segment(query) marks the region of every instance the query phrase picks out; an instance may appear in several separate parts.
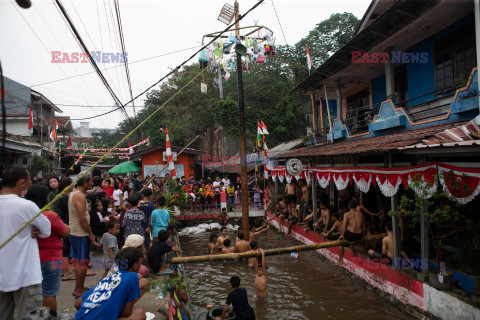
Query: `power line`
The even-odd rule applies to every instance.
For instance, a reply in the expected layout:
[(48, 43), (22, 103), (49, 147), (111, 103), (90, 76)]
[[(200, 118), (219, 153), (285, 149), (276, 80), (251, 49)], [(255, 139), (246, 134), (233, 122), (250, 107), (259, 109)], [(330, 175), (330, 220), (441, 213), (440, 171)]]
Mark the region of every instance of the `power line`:
[(84, 42), (62, 4), (60, 0), (55, 0), (56, 3), (63, 15), (63, 16), (68, 23), (71, 29), (74, 34), (77, 41), (83, 50), (87, 55), (91, 64), (101, 79), (107, 89), (116, 103), (121, 106), (117, 109), (121, 109), (124, 113), (129, 121), (133, 124), (121, 102), (111, 87), (96, 63), (95, 62)]
[(273, 0), (271, 0), (273, 8), (274, 8), (274, 11), (277, 18), (277, 20), (280, 26), (280, 28), (282, 32), (286, 45), (288, 45), (288, 44), (283, 28), (278, 15), (274, 4)]
[[(212, 40), (203, 46), (187, 59), (185, 60), (179, 65), (159, 80), (150, 86), (131, 100), (124, 105), (126, 105), (135, 100), (147, 92), (158, 84), (166, 78), (176, 72), (189, 61), (195, 57), (199, 53), (206, 48), (226, 32), (232, 28), (237, 23), (240, 21), (249, 13), (262, 3), (265, 0), (259, 0), (256, 4), (249, 9), (245, 14), (239, 16), (233, 23), (226, 27), (223, 31), (219, 32), (216, 36), (212, 38)], [(124, 107), (125, 106), (121, 106), (115, 109), (96, 116), (89, 117), (77, 119), (70, 119), (73, 120), (86, 120), (98, 117), (114, 112), (114, 111)], [(55, 0), (58, 1), (60, 0)]]
[(133, 99), (133, 95), (131, 82), (128, 64), (126, 56), (125, 42), (124, 40), (123, 29), (121, 20), (120, 9), (119, 5), (118, 0), (114, 0), (114, 5), (117, 18), (117, 21), (120, 37), (121, 46), (124, 60), (124, 63), (126, 74), (130, 97), (132, 100), (132, 104), (134, 115), (135, 119), (136, 118), (136, 114)]

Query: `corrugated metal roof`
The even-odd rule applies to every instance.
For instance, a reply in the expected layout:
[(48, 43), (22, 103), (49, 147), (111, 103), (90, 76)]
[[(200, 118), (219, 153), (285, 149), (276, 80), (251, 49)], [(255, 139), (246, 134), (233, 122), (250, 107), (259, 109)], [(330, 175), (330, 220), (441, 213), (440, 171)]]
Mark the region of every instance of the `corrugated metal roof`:
[(327, 144), (319, 147), (311, 148), (301, 148), (280, 153), (279, 157), (284, 158), (298, 157), (319, 156), (330, 156), (352, 154), (382, 152), (397, 149), (421, 142), (423, 139), (431, 137), (438, 133), (442, 132), (448, 129), (454, 128), (460, 125), (467, 124), (464, 122), (457, 122), (453, 123), (447, 123), (439, 125), (385, 135), (367, 138), (351, 139), (331, 144)]
[(480, 127), (473, 122), (469, 122), (469, 123), (445, 130), (440, 132), (436, 134), (432, 137), (427, 139), (422, 140), (422, 142), (411, 145), (398, 148), (399, 150), (414, 149), (430, 148), (437, 147), (447, 147), (470, 146), (476, 146), (480, 145)]
[(282, 152), (288, 151), (293, 149), (304, 144), (302, 139), (297, 139), (295, 140), (294, 140), (282, 143), (272, 148), (267, 151), (269, 157), (275, 156)]

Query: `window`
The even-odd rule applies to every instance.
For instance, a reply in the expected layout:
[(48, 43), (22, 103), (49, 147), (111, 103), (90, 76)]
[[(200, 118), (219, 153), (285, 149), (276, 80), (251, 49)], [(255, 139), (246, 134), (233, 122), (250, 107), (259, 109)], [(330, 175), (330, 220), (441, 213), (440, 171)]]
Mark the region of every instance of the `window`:
[(462, 28), (453, 32), (434, 43), (434, 58), (435, 86), (437, 91), (441, 91), (448, 92), (454, 90), (454, 81), (459, 79), (468, 80), (471, 71), (475, 66), (475, 36), (474, 23), (472, 22)]
[(395, 80), (394, 79), (395, 85), (395, 92), (396, 102), (397, 106), (404, 108), (408, 105), (408, 90), (407, 71), (406, 64), (395, 69), (395, 76), (394, 74)]
[(368, 125), (372, 118), (372, 110), (370, 104), (370, 94), (368, 88), (360, 91), (346, 98), (347, 103), (347, 107), (346, 124), (350, 129), (353, 134), (367, 132), (368, 130)]

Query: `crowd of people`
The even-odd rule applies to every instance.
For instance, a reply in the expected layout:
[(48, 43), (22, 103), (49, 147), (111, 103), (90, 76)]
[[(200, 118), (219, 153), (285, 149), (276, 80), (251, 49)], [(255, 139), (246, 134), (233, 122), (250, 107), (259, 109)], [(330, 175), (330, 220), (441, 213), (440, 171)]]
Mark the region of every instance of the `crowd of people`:
[[(179, 250), (172, 242), (173, 230), (169, 213), (165, 208), (165, 198), (163, 194), (168, 188), (167, 180), (162, 178), (154, 184), (135, 176), (130, 179), (121, 177), (82, 175), (76, 182), (75, 187), (69, 187), (73, 181), (67, 177), (59, 178), (37, 179), (33, 185), (27, 168), (12, 165), (2, 173), (0, 201), (2, 208), (2, 223), (0, 227), (0, 244), (8, 241), (0, 251), (0, 260), (4, 262), (0, 266), (0, 312), (2, 319), (21, 319), (30, 313), (40, 312), (42, 306), (48, 308), (49, 312), (56, 313), (61, 281), (76, 281), (72, 294), (77, 312), (74, 319), (146, 319), (145, 311), (134, 308), (134, 304), (148, 290), (149, 282), (145, 277), (161, 274), (167, 275), (174, 272), (168, 268), (168, 254)], [(94, 269), (104, 269), (101, 281), (91, 288), (85, 287), (85, 277), (96, 274)], [(101, 266), (92, 266), (92, 250), (102, 251)], [(156, 196), (154, 204), (152, 198), (155, 191)]]

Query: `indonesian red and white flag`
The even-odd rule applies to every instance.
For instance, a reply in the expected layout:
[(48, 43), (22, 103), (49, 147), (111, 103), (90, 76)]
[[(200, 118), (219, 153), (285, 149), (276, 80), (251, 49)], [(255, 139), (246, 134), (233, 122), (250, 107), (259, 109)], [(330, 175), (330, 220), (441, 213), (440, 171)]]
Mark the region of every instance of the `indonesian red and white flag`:
[(262, 130), (264, 135), (267, 134), (269, 134), (267, 130), (267, 128), (264, 122), (262, 121), (261, 120)]
[(170, 171), (170, 177), (176, 177), (176, 172), (173, 160), (170, 143), (168, 131), (168, 128), (165, 129), (166, 139), (166, 152), (168, 164), (168, 168)]
[(134, 152), (134, 151), (133, 147), (130, 142), (128, 142), (129, 146), (129, 154), (135, 153)]
[(33, 129), (33, 119), (32, 106), (30, 103), (29, 108), (29, 117), (28, 128), (29, 130)]
[(50, 139), (55, 142), (57, 137), (58, 124), (57, 120), (56, 123), (52, 130), (50, 134)]
[(307, 60), (308, 70), (310, 71), (312, 67), (313, 64), (311, 58), (309, 51), (308, 46), (306, 48), (307, 56)]

